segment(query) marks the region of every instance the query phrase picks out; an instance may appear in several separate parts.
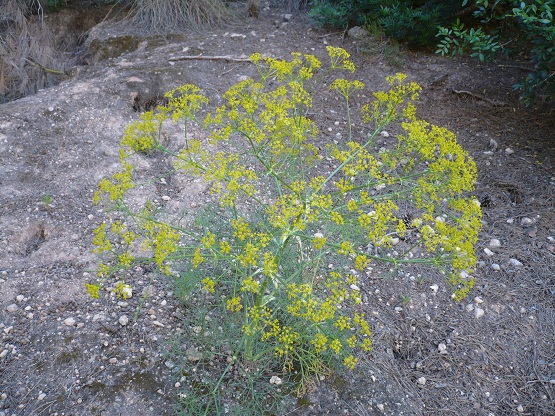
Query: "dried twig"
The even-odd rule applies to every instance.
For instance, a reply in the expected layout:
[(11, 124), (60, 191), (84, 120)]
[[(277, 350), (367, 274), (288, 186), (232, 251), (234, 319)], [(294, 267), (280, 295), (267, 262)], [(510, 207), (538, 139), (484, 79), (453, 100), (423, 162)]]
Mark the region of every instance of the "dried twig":
[(237, 57), (227, 56), (214, 56), (197, 55), (193, 56), (184, 56), (169, 58), (169, 61), (172, 62), (184, 60), (209, 60), (217, 61), (240, 62), (253, 62), (248, 58)]
[(452, 89), (452, 92), (459, 95), (467, 95), (479, 100), (485, 101), (490, 104), (496, 106), (504, 106), (508, 105), (505, 102), (501, 101), (492, 100), (488, 98), (475, 94), (469, 91), (463, 90), (458, 90)]

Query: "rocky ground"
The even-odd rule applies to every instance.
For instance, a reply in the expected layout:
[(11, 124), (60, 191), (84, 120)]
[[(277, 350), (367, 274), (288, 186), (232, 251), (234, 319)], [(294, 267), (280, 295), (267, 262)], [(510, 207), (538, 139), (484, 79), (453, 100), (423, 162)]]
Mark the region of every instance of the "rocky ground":
[[(285, 22), (281, 14), (266, 9), (259, 20), (246, 20), (243, 25), (167, 36), (147, 37), (104, 24), (92, 30), (90, 64), (73, 69), (71, 77), (55, 87), (0, 106), (0, 415), (160, 415), (173, 413), (181, 381), (167, 352), (182, 323), (180, 306), (169, 283), (140, 268), (133, 271), (134, 296), (124, 301), (104, 292), (97, 301), (89, 299), (83, 284), (92, 280), (97, 259), (92, 253), (92, 231), (103, 219), (103, 210), (90, 201), (99, 180), (117, 170), (119, 143), (124, 127), (139, 116), (133, 108), (137, 95), (143, 106), (164, 92), (184, 83), (197, 83), (214, 102), (229, 86), (256, 71), (249, 63), (178, 58), (191, 55), (244, 57), (258, 50), (285, 59), (293, 50), (325, 57), (325, 45), (342, 46), (350, 52), (358, 69), (357, 76), (370, 91), (384, 88), (385, 77), (401, 70), (424, 87), (418, 115), (436, 124), (451, 128), (479, 166), (477, 192), (484, 206), (484, 225), (478, 248), (480, 262), (473, 291), (463, 304), (454, 303), (447, 283), (424, 269), (420, 280), (404, 274), (368, 281), (363, 289), (375, 336), (375, 349), (356, 371), (326, 380), (292, 409), (290, 414), (409, 415), (546, 415), (555, 413), (555, 108), (546, 104), (527, 109), (520, 106), (511, 86), (524, 74), (513, 61), (483, 65), (462, 59), (450, 60), (423, 53), (399, 51), (381, 39), (358, 39), (311, 28), (302, 15)], [(194, 209), (205, 199), (203, 185), (192, 182), (175, 189), (159, 189), (160, 195), (169, 194)], [(320, 103), (317, 111), (332, 115), (336, 104), (332, 99)], [(330, 123), (321, 140), (333, 140), (340, 129)]]

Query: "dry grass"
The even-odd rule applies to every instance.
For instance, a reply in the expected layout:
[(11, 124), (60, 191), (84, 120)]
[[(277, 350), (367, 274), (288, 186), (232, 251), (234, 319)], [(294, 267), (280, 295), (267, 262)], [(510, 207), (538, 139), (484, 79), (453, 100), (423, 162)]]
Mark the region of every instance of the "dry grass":
[(0, 20), (6, 29), (0, 34), (0, 102), (5, 102), (16, 99), (53, 85), (57, 83), (66, 69), (74, 64), (64, 56), (64, 50), (60, 50), (51, 31), (40, 16), (29, 16), (29, 3), (16, 0), (8, 0), (1, 8)]
[(136, 27), (149, 33), (167, 33), (179, 31), (192, 27), (194, 28), (204, 26), (218, 26), (231, 20), (233, 16), (232, 12), (222, 0), (134, 0), (130, 14), (132, 24)]

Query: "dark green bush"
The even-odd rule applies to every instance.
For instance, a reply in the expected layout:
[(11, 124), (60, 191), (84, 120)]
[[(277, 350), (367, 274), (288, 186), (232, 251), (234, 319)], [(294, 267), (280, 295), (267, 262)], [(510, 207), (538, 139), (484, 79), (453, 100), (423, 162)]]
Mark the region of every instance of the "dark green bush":
[[(463, 53), (469, 53), (483, 61), (494, 58), (496, 52), (503, 50), (505, 53), (514, 52), (524, 52), (531, 65), (530, 71), (526, 78), (514, 87), (521, 92), (523, 101), (527, 104), (539, 96), (545, 99), (555, 99), (555, 21), (553, 17), (553, 10), (555, 6), (555, 0), (497, 0), (493, 2), (486, 0), (475, 0), (472, 5), (474, 9), (473, 15), (478, 21), (478, 27), (468, 29), (459, 21), (455, 22), (450, 28), (441, 27), (438, 36), (442, 38), (439, 43), (437, 53), (453, 55)], [(461, 5), (466, 6), (469, 0), (464, 0)]]
[(317, 0), (309, 14), (319, 26), (327, 26), (344, 28), (357, 25), (366, 25), (370, 24), (379, 26), (387, 36), (406, 42), (411, 46), (424, 46), (432, 44), (436, 35), (438, 26), (452, 21), (454, 15), (460, 8), (459, 0), (441, 1), (424, 1), (412, 0), (408, 1), (392, 0)]

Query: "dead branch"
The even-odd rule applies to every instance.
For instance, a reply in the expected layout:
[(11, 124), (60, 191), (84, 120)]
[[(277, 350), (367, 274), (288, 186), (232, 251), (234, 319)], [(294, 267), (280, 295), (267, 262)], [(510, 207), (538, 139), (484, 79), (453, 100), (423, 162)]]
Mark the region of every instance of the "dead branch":
[(494, 106), (504, 106), (508, 105), (505, 102), (501, 101), (493, 100), (473, 93), (469, 91), (463, 90), (458, 90), (452, 89), (452, 92), (459, 95), (466, 95), (475, 98), (475, 99), (484, 101)]
[(168, 61), (172, 62), (184, 60), (206, 60), (217, 61), (238, 62), (253, 62), (248, 58), (237, 57), (227, 56), (214, 56), (198, 55), (193, 56), (184, 56), (169, 58)]

